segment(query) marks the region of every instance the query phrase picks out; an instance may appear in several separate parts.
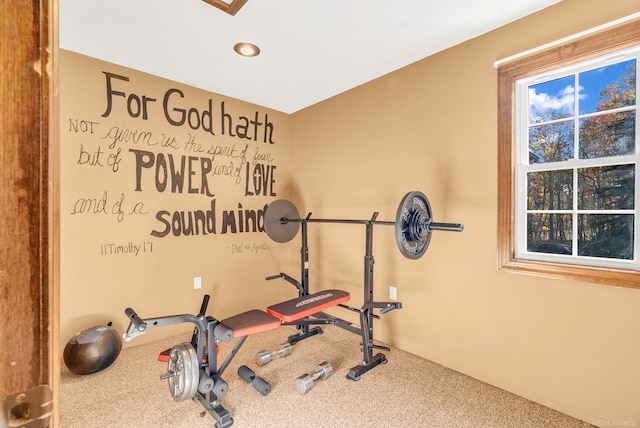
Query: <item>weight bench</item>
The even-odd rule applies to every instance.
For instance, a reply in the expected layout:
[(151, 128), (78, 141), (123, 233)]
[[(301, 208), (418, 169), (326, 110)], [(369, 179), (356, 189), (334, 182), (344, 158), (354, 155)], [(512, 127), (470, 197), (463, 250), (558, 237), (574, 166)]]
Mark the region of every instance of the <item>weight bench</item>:
[(222, 320), (217, 327), (221, 337), (232, 333), (235, 338), (251, 335), (280, 327), (284, 323), (294, 322), (346, 302), (350, 300), (350, 294), (340, 290), (327, 290), (285, 301), (268, 307), (265, 312), (260, 310), (252, 310)]
[[(124, 310), (130, 321), (127, 331), (123, 336), (126, 343), (140, 335), (145, 334), (148, 328), (183, 323), (194, 323), (195, 327), (191, 341), (177, 345), (170, 349), (168, 355), (168, 372), (160, 377), (168, 380), (170, 392), (175, 401), (182, 401), (192, 399), (201, 403), (214, 418), (216, 428), (226, 428), (233, 425), (233, 419), (228, 411), (217, 400), (228, 392), (228, 384), (221, 377), (224, 372), (248, 337), (253, 334), (264, 332), (297, 322), (327, 309), (348, 302), (351, 294), (340, 290), (326, 290), (306, 295), (270, 306), (265, 311), (254, 309), (225, 319), (221, 321), (205, 315), (210, 296), (205, 295), (198, 315), (177, 315), (146, 319), (140, 318), (131, 307)], [(235, 338), (239, 339), (222, 364), (218, 365), (217, 347), (220, 342), (229, 342)]]

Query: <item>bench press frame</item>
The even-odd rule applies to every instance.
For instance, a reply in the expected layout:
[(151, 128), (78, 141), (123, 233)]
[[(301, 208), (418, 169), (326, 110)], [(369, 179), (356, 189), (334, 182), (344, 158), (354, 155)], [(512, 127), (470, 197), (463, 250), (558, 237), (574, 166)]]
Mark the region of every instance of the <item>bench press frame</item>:
[[(402, 308), (402, 303), (395, 301), (375, 301), (373, 297), (374, 287), (373, 272), (375, 260), (373, 254), (373, 231), (374, 225), (395, 225), (395, 222), (376, 220), (379, 212), (374, 212), (370, 220), (318, 219), (311, 219), (311, 212), (303, 219), (287, 219), (288, 222), (299, 222), (301, 226), (301, 261), (300, 265), (301, 273), (301, 282), (283, 272), (264, 278), (268, 280), (282, 278), (296, 287), (300, 298), (309, 295), (309, 266), (308, 223), (322, 223), (364, 224), (366, 235), (364, 265), (364, 295), (363, 304), (360, 309), (342, 304), (336, 305), (359, 313), (360, 322), (359, 326), (337, 317), (321, 312), (294, 322), (285, 323), (296, 326), (301, 332), (288, 338), (288, 342), (292, 345), (311, 336), (322, 333), (322, 328), (316, 325), (332, 324), (358, 335), (362, 337), (363, 362), (351, 368), (346, 377), (352, 380), (359, 380), (362, 375), (375, 367), (388, 361), (383, 353), (374, 354), (374, 350), (390, 351), (390, 347), (375, 345), (373, 337), (373, 321), (381, 317), (374, 313), (374, 309), (380, 309), (380, 315), (384, 314), (392, 310)], [(314, 325), (318, 327), (309, 328)]]

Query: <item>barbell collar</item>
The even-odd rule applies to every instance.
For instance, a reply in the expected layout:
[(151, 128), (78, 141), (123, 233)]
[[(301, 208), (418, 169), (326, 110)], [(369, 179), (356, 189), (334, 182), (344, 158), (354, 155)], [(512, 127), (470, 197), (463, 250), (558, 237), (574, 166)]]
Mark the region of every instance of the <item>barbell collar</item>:
[(429, 229), (433, 231), (433, 230), (442, 231), (447, 231), (462, 232), (464, 229), (464, 225), (459, 223), (445, 223), (431, 222), (429, 225)]

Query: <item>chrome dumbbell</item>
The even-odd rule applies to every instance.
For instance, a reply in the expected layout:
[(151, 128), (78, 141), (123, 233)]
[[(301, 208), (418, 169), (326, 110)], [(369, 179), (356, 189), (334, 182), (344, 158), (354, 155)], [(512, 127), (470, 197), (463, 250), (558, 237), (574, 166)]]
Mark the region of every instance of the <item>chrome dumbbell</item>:
[(302, 375), (295, 380), (294, 385), (297, 392), (301, 394), (305, 394), (311, 390), (315, 385), (315, 381), (319, 379), (321, 380), (325, 380), (333, 374), (333, 370), (331, 364), (325, 361), (316, 366), (314, 374), (306, 374)]
[(267, 364), (274, 359), (280, 357), (285, 357), (291, 354), (292, 350), (292, 346), (288, 343), (280, 344), (280, 348), (272, 352), (265, 350), (259, 351), (255, 356), (257, 366), (263, 366)]

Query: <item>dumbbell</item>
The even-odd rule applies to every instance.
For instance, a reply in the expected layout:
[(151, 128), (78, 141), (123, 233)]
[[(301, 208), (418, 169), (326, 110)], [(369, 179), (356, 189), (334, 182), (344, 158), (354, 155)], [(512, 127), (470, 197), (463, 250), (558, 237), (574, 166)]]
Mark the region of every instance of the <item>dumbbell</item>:
[(319, 364), (315, 369), (315, 373), (311, 374), (306, 374), (302, 375), (295, 380), (294, 385), (297, 392), (301, 394), (305, 394), (311, 390), (314, 386), (314, 382), (319, 379), (324, 380), (331, 376), (333, 372), (332, 366), (326, 361)]
[(267, 350), (263, 350), (256, 353), (255, 359), (258, 366), (263, 366), (269, 363), (273, 359), (280, 357), (285, 357), (291, 354), (292, 350), (292, 346), (288, 343), (280, 344), (280, 348), (272, 352), (268, 352)]
[(251, 384), (254, 388), (264, 396), (268, 395), (271, 390), (271, 385), (267, 381), (260, 377), (256, 376), (254, 371), (244, 365), (243, 365), (238, 368), (238, 376), (246, 382)]

